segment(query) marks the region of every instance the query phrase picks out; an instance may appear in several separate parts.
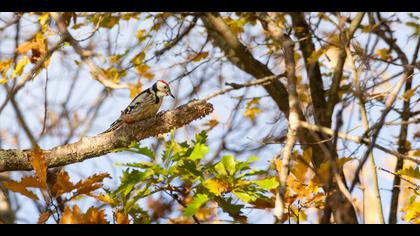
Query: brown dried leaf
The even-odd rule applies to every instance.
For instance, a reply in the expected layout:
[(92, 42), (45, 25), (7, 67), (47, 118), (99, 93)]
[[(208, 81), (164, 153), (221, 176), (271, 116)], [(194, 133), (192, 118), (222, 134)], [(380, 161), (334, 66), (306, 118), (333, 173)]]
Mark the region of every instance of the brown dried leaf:
[(93, 207), (89, 208), (86, 214), (80, 213), (80, 209), (77, 205), (73, 205), (73, 209), (67, 206), (65, 207), (64, 211), (60, 220), (60, 224), (104, 224), (108, 223), (105, 218), (105, 212), (104, 210), (100, 210), (100, 212), (97, 208)]
[(56, 179), (54, 184), (51, 190), (54, 193), (55, 197), (58, 197), (65, 193), (68, 193), (74, 190), (76, 186), (70, 181), (70, 177), (68, 173), (65, 171), (61, 171), (56, 175)]
[(19, 182), (12, 181), (8, 181), (3, 183), (4, 187), (5, 187), (11, 191), (20, 193), (21, 194), (25, 196), (34, 200), (39, 200), (39, 198), (33, 192), (28, 190), (27, 188), (30, 187), (36, 187), (41, 188), (41, 184), (39, 182), (35, 177), (29, 176), (30, 177), (25, 177)]
[(118, 224), (129, 224), (129, 220), (128, 215), (123, 212), (119, 211), (118, 210), (115, 214), (116, 222)]
[(37, 176), (42, 188), (47, 188), (47, 184), (46, 179), (47, 181), (47, 165), (41, 149), (39, 147), (35, 147), (34, 151), (29, 153), (29, 159), (31, 160), (31, 164), (35, 171), (35, 175)]
[(48, 211), (41, 213), (38, 220), (38, 224), (45, 224), (45, 222), (49, 219), (50, 215), (50, 212)]
[(101, 174), (96, 174), (78, 182), (75, 186), (75, 189), (77, 189), (76, 193), (74, 194), (72, 198), (82, 194), (88, 194), (93, 191), (97, 189), (102, 187), (102, 182), (104, 178), (110, 178), (110, 175), (107, 173), (99, 173)]

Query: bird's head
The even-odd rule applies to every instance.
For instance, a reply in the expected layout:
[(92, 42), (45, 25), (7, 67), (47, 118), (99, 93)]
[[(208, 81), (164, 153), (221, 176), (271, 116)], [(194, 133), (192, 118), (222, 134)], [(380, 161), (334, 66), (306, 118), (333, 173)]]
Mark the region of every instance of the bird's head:
[(159, 80), (155, 83), (156, 89), (156, 95), (159, 97), (170, 96), (174, 98), (175, 98), (171, 91), (169, 84), (165, 81), (163, 80)]

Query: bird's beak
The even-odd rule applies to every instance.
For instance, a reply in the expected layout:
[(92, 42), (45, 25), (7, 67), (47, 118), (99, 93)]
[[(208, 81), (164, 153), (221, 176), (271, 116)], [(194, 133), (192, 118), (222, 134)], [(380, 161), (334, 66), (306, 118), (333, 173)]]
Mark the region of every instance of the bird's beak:
[(175, 97), (172, 93), (170, 89), (168, 92), (168, 93), (171, 97), (175, 99)]

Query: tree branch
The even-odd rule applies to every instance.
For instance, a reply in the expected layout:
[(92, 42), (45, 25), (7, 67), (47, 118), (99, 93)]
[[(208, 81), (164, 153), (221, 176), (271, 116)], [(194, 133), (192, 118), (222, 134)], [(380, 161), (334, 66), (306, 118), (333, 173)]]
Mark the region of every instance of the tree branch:
[[(207, 30), (209, 38), (213, 41), (214, 45), (220, 48), (231, 62), (234, 65), (258, 79), (274, 75), (264, 64), (254, 58), (253, 56), (246, 46), (242, 44), (223, 19), (216, 13), (204, 13), (199, 16)], [(287, 116), (289, 112), (288, 99), (287, 91), (284, 85), (279, 81), (274, 81), (276, 82), (263, 86), (276, 103), (282, 112)]]
[[(62, 166), (83, 161), (87, 159), (104, 155), (111, 152), (116, 149), (126, 147), (130, 145), (132, 141), (139, 141), (149, 137), (168, 132), (172, 129), (181, 127), (207, 115), (213, 111), (213, 106), (205, 101), (199, 100), (194, 100), (172, 110), (158, 113), (155, 117), (140, 121), (130, 125), (124, 125), (114, 131), (91, 137), (85, 137), (74, 143), (56, 147), (49, 150), (43, 150), (43, 154), (49, 168), (53, 167)], [(25, 170), (31, 170), (32, 168), (28, 155), (32, 150), (21, 150), (17, 149), (3, 150), (0, 149), (0, 172), (6, 171)]]
[(361, 13), (357, 13), (355, 17), (352, 21), (347, 32), (342, 32), (340, 35), (340, 45), (337, 62), (333, 73), (332, 82), (328, 100), (326, 112), (326, 119), (329, 119), (326, 121), (329, 125), (328, 126), (329, 128), (331, 124), (331, 120), (335, 105), (338, 103), (339, 99), (338, 92), (340, 87), (341, 79), (342, 81), (343, 70), (345, 63), (347, 54), (345, 48), (350, 42), (353, 37), (354, 33), (359, 26), (363, 18), (364, 14), (362, 11)]
[(75, 51), (82, 59), (88, 66), (91, 73), (95, 80), (99, 81), (103, 85), (108, 88), (115, 89), (119, 89), (128, 88), (128, 84), (119, 84), (114, 82), (107, 78), (102, 69), (97, 66), (89, 56), (90, 53), (83, 49), (79, 43), (69, 32), (65, 23), (62, 19), (60, 13), (52, 12), (51, 16), (56, 23), (59, 31), (62, 37), (71, 44)]
[[(292, 24), (295, 29), (294, 31), (295, 35), (298, 39), (299, 43), (299, 47), (302, 52), (305, 64), (307, 74), (308, 78), (314, 112), (315, 123), (319, 125), (326, 126), (330, 126), (326, 122), (325, 118), (326, 114), (326, 99), (322, 77), (318, 60), (309, 63), (308, 58), (315, 52), (315, 46), (311, 39), (312, 35), (310, 31), (309, 26), (304, 17), (304, 13), (300, 12), (291, 12), (290, 15), (292, 19)], [(300, 29), (302, 30), (295, 30)]]

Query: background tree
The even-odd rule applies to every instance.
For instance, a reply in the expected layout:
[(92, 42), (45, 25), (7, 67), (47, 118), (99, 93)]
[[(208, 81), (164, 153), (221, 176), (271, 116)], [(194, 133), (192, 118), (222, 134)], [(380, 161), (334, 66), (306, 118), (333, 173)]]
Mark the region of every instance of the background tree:
[[(245, 223), (377, 223), (420, 222), (419, 182), (418, 109), (419, 93), (416, 78), (419, 71), (420, 27), (418, 13), (241, 13), (56, 13), (42, 12), (38, 13), (1, 13), (0, 18), (0, 81), (4, 92), (0, 94), (0, 218), (1, 222), (78, 223), (202, 223), (234, 222)], [(163, 111), (155, 117), (100, 135), (134, 96), (158, 79), (169, 81), (177, 99), (164, 101)], [(40, 217), (32, 217), (37, 210)]]

